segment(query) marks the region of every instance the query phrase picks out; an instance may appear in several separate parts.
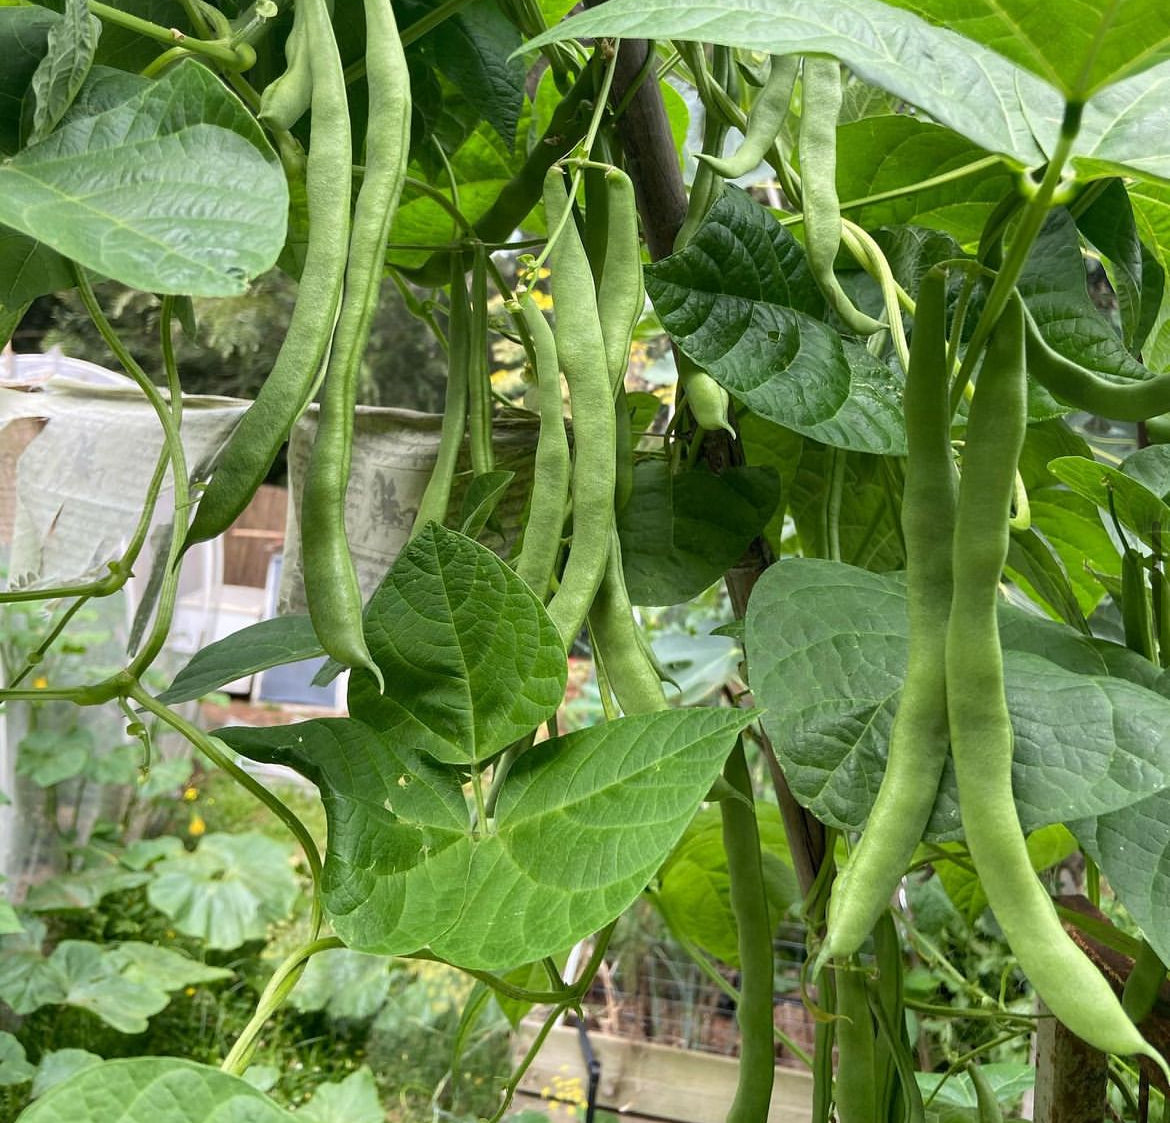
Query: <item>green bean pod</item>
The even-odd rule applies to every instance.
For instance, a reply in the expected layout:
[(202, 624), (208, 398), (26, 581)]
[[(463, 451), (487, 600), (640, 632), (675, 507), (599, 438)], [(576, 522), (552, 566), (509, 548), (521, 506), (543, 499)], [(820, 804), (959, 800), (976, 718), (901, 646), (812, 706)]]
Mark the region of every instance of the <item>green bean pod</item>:
[(971, 1080), (976, 1098), (978, 1119), (978, 1123), (1003, 1123), (1004, 1118), (1001, 1106), (993, 1088), (979, 1065), (973, 1064), (968, 1067), (968, 1075)]
[(633, 184), (628, 174), (614, 167), (605, 173), (607, 239), (604, 262), (597, 288), (597, 309), (605, 343), (607, 366), (615, 393), (625, 377), (633, 335), (645, 307), (645, 291), (643, 278), (637, 208)]
[(544, 200), (547, 223), (551, 232), (566, 218), (550, 256), (552, 294), (555, 313), (554, 334), (559, 363), (569, 385), (574, 441), (574, 458), (572, 478), (573, 537), (559, 587), (547, 609), (567, 647), (581, 629), (605, 571), (613, 513), (616, 476), (616, 420), (605, 347), (589, 265), (577, 227), (568, 211), (570, 204), (559, 168), (553, 167), (545, 177)]
[(737, 1010), (741, 1041), (736, 1092), (724, 1123), (758, 1123), (769, 1116), (775, 1069), (773, 1010), (774, 965), (773, 956), (773, 927), (768, 908), (762, 864), (760, 838), (753, 800), (753, 789), (741, 739), (729, 755), (723, 771), (724, 779), (744, 797), (720, 801), (723, 845), (726, 852), (731, 906), (735, 917), (741, 977), (741, 995)]
[(453, 480), (466, 432), (468, 405), (470, 307), (460, 255), (452, 255), (450, 310), (448, 324), (448, 372), (446, 396), (438, 450), (435, 465), (420, 502), (411, 533), (412, 538), (423, 530), (430, 520), (443, 524), (447, 516)]
[(954, 541), (954, 593), (946, 640), (946, 691), (961, 818), (967, 844), (993, 911), (1023, 971), (1041, 999), (1067, 1028), (1101, 1052), (1148, 1055), (1165, 1069), (1165, 1063), (1127, 1017), (1111, 987), (1063, 929), (1051, 900), (1032, 868), (1012, 792), (1013, 731), (1005, 699), (1002, 655), (997, 624), (998, 588), (1009, 545), (1008, 528), (1016, 469), (1026, 430), (1027, 404), (1024, 315), (1021, 300), (1013, 297), (991, 335), (970, 408)]
[(312, 624), (328, 655), (349, 666), (368, 668), (382, 686), (381, 674), (371, 657), (362, 632), (362, 597), (348, 543), (345, 522), (345, 502), (349, 476), (358, 376), (381, 283), (386, 242), (405, 177), (411, 112), (409, 73), (389, 0), (364, 0), (366, 23), (366, 67), (369, 101), (365, 175), (356, 201), (343, 296), (325, 381), (318, 427), (309, 462), (302, 502), (302, 548), (305, 585)]
[(309, 402), (329, 350), (345, 275), (349, 239), (352, 160), (349, 117), (344, 75), (324, 0), (303, 0), (297, 5), (312, 45), (309, 54), (312, 73), (312, 130), (306, 172), (310, 218), (305, 260), (293, 313), (278, 355), (254, 402), (240, 419), (217, 459), (211, 480), (203, 492), (183, 548), (221, 535), (238, 517), (263, 482), (295, 422)]
[(1120, 606), (1126, 646), (1152, 661), (1155, 657), (1154, 633), (1150, 599), (1147, 592), (1144, 566), (1138, 553), (1128, 546), (1122, 550), (1121, 562), (1122, 594)]
[(876, 1118), (875, 1031), (864, 977), (855, 964), (836, 970), (836, 994), (838, 1065), (834, 1095), (839, 1123), (872, 1123)]
[(892, 1037), (883, 1032), (880, 1024), (875, 1047), (875, 1092), (879, 1107), (877, 1117), (881, 1119), (896, 1119), (895, 1109), (899, 1101), (898, 1060), (900, 1054), (904, 1062), (910, 1046), (905, 1033), (904, 978), (902, 949), (891, 910), (886, 908), (873, 928), (874, 957), (878, 973), (876, 983), (870, 985), (873, 998), (886, 1015), (885, 1022), (894, 1032)]
[(946, 628), (952, 600), (952, 538), (955, 521), (956, 485), (950, 438), (950, 414), (946, 356), (946, 274), (931, 270), (920, 283), (903, 401), (908, 446), (902, 507), (902, 526), (907, 560), (909, 637), (906, 677), (891, 731), (885, 772), (862, 837), (835, 881), (828, 911), (828, 927), (821, 957), (854, 955), (887, 905), (923, 834), (931, 813), (948, 750), (948, 724), (944, 673)]
[(565, 424), (559, 362), (552, 329), (530, 295), (521, 298), (518, 310), (531, 351), (530, 355), (537, 381), (540, 429), (535, 456), (533, 485), (528, 517), (515, 570), (542, 601), (546, 596), (559, 554), (571, 473), (571, 462)]
[(697, 157), (725, 179), (734, 179), (753, 171), (765, 158), (778, 137), (787, 117), (798, 68), (798, 57), (772, 55), (770, 61), (769, 74), (749, 113), (743, 141), (734, 153), (726, 157), (718, 157), (705, 152)]
[(834, 59), (807, 56), (803, 65), (803, 87), (799, 139), (806, 252), (813, 277), (831, 307), (851, 331), (866, 336), (883, 330), (881, 323), (857, 309), (842, 288), (833, 268), (841, 239), (841, 217), (836, 185), (836, 133), (842, 98), (840, 64)]
[(687, 357), (680, 354), (678, 365), (679, 386), (686, 404), (699, 427), (709, 431), (721, 429), (735, 437), (735, 431), (729, 420), (730, 397), (726, 389)]
[(302, 10), (302, 5), (298, 4), (294, 10), (294, 23), (285, 43), (286, 69), (262, 91), (258, 115), (261, 121), (273, 129), (289, 131), (310, 108), (313, 88), (309, 18)]
[(610, 543), (604, 576), (588, 616), (591, 632), (619, 705), (626, 715), (652, 713), (666, 708), (667, 704), (659, 674), (645, 652), (626, 587), (618, 533), (614, 525), (610, 531)]
[(470, 447), (473, 473), (478, 476), (494, 470), (494, 455), (492, 441), (492, 402), (488, 350), (487, 254), (483, 245), (477, 245), (473, 259), (469, 340), (468, 394), (469, 398)]
[(1138, 422), (1157, 417), (1170, 410), (1170, 373), (1159, 374), (1143, 380), (1112, 381), (1060, 355), (1046, 343), (1030, 314), (1025, 309), (1027, 363), (1028, 373), (1059, 400), (1075, 408), (1118, 421)]

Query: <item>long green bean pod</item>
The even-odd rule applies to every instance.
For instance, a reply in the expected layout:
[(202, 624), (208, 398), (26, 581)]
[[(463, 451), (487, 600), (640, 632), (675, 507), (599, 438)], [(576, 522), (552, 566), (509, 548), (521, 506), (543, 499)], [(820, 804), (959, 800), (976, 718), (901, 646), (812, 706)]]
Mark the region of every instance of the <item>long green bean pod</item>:
[(315, 28), (311, 24), (311, 18), (303, 9), (304, 5), (298, 4), (294, 9), (294, 24), (285, 42), (286, 70), (263, 89), (258, 117), (271, 128), (289, 131), (311, 107), (313, 83), (311, 53)]
[(492, 443), (492, 404), (488, 350), (487, 254), (483, 245), (477, 245), (474, 254), (472, 274), (468, 378), (471, 465), (476, 476), (492, 471), (494, 467), (494, 455)]
[(421, 532), (429, 521), (444, 522), (448, 511), (453, 480), (466, 432), (468, 405), (470, 310), (462, 263), (459, 255), (452, 255), (450, 308), (448, 322), (448, 377), (439, 445), (433, 470), (420, 502), (411, 533), (411, 538)]
[(366, 171), (355, 207), (343, 297), (325, 381), (318, 427), (309, 462), (302, 503), (302, 552), (306, 592), (312, 624), (328, 655), (348, 666), (368, 668), (383, 685), (362, 633), (362, 599), (345, 527), (345, 501), (350, 469), (357, 382), (382, 277), (385, 246), (405, 177), (411, 113), (409, 73), (389, 0), (364, 0), (366, 23), (366, 69), (369, 94), (369, 127), (366, 140)]
[(840, 64), (834, 59), (806, 56), (803, 65), (802, 111), (799, 132), (799, 148), (806, 252), (812, 274), (828, 303), (851, 331), (868, 336), (883, 329), (880, 323), (857, 309), (842, 288), (835, 274), (834, 265), (841, 240), (841, 216), (836, 184), (836, 133), (842, 98)]
[(1008, 528), (1016, 469), (1026, 430), (1026, 372), (1023, 302), (1013, 295), (991, 335), (970, 407), (954, 540), (954, 593), (946, 640), (946, 684), (950, 731), (962, 822), (967, 844), (993, 911), (1021, 967), (1041, 999), (1063, 1024), (1100, 1052), (1147, 1055), (1165, 1069), (1165, 1062), (1130, 1021), (1108, 982), (1064, 931), (1052, 902), (1031, 866), (1012, 791), (1013, 732), (1005, 699), (1002, 655), (997, 624), (998, 588), (1009, 545)]
[(606, 251), (600, 279), (597, 284), (597, 307), (606, 349), (606, 361), (615, 393), (626, 372), (633, 335), (645, 305), (645, 292), (642, 269), (637, 207), (633, 183), (624, 171), (614, 168), (605, 173), (606, 215)]
[(906, 677), (891, 731), (885, 773), (862, 837), (833, 886), (822, 958), (855, 954), (886, 907), (923, 834), (932, 810), (948, 749), (948, 724), (944, 674), (946, 627), (952, 600), (952, 538), (955, 519), (956, 487), (950, 437), (950, 415), (946, 355), (946, 274), (932, 269), (920, 283), (903, 401), (908, 445), (902, 508), (902, 526), (907, 560), (909, 640)]
[(908, 1052), (909, 1044), (905, 1034), (904, 979), (902, 948), (891, 910), (886, 908), (873, 928), (874, 958), (878, 973), (876, 983), (870, 984), (873, 999), (886, 1013), (885, 1023), (892, 1029), (893, 1037), (885, 1033), (879, 1023), (874, 1055), (875, 1075), (875, 1094), (877, 1098), (879, 1119), (896, 1119), (895, 1110), (899, 1101), (898, 1062), (895, 1058)]
[(875, 1033), (865, 979), (855, 963), (836, 970), (836, 1009), (839, 1019), (837, 1026), (838, 1065), (834, 1095), (839, 1123), (869, 1123), (876, 1119)]
[(572, 478), (573, 530), (571, 546), (558, 589), (547, 608), (566, 646), (570, 645), (582, 626), (605, 572), (615, 492), (616, 425), (612, 390), (590, 267), (576, 226), (570, 214), (562, 224), (570, 204), (559, 168), (552, 168), (546, 176), (543, 196), (549, 231), (562, 227), (550, 257), (552, 294), (555, 313), (554, 334), (559, 363), (569, 385), (574, 441), (574, 458)]
[(647, 655), (642, 643), (625, 582), (619, 537), (615, 526), (611, 526), (609, 549), (604, 576), (588, 616), (591, 632), (620, 708), (627, 715), (655, 712), (666, 708), (667, 704), (659, 674)]
[(514, 570), (542, 600), (546, 597), (559, 553), (571, 472), (571, 461), (565, 425), (559, 363), (552, 329), (530, 295), (520, 298), (519, 312), (530, 349), (530, 358), (536, 375), (540, 428), (535, 457), (533, 485), (528, 518)]
[(777, 138), (786, 120), (797, 74), (799, 60), (797, 56), (780, 56), (771, 56), (768, 76), (748, 115), (747, 127), (742, 142), (734, 153), (725, 158), (701, 152), (699, 158), (725, 179), (734, 179), (751, 172), (763, 161)]
[(1114, 420), (1136, 422), (1156, 417), (1170, 410), (1170, 373), (1159, 374), (1143, 380), (1112, 381), (1062, 356), (1046, 343), (1030, 314), (1025, 310), (1027, 337), (1026, 341), (1028, 373), (1059, 400), (1075, 408)]
[(1002, 1110), (997, 1097), (986, 1076), (978, 1064), (971, 1064), (968, 1069), (968, 1075), (971, 1080), (976, 1098), (978, 1118), (978, 1123), (1003, 1123), (1004, 1118)]
[(211, 480), (202, 494), (183, 548), (219, 536), (237, 519), (265, 478), (295, 422), (306, 407), (329, 350), (345, 274), (349, 240), (352, 160), (349, 117), (344, 75), (324, 0), (301, 0), (296, 9), (310, 39), (309, 58), (312, 77), (312, 133), (306, 168), (306, 187), (310, 216), (305, 261), (288, 329), (272, 369), (254, 401), (239, 421), (217, 459)]
[(720, 801), (723, 842), (727, 857), (731, 905), (736, 919), (741, 978), (741, 996), (737, 1011), (741, 1040), (737, 1088), (724, 1123), (758, 1123), (768, 1118), (774, 1079), (773, 992), (773, 929), (767, 903), (762, 864), (760, 839), (754, 807), (751, 780), (741, 739), (735, 746), (724, 768), (723, 777), (744, 799), (732, 798)]

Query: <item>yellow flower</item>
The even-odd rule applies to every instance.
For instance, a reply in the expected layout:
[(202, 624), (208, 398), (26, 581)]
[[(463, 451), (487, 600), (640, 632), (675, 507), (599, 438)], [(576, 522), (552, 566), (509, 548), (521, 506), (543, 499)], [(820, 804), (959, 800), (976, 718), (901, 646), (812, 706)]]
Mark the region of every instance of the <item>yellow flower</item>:
[(186, 987), (184, 992), (186, 996), (191, 997), (196, 994), (196, 989), (192, 986)]
[(44, 676), (38, 676), (33, 683), (35, 689), (46, 689), (48, 686), (48, 679)]
[[(554, 306), (550, 295), (541, 290), (535, 288), (530, 290), (530, 294), (534, 304), (543, 311), (548, 311)], [(541, 270), (542, 275), (547, 275), (548, 270)]]
[(206, 823), (200, 815), (195, 814), (189, 823), (188, 832), (192, 837), (201, 837), (206, 831)]
[(199, 794), (198, 789), (192, 786), (188, 786), (183, 793), (183, 799), (187, 802), (192, 802), (198, 799)]

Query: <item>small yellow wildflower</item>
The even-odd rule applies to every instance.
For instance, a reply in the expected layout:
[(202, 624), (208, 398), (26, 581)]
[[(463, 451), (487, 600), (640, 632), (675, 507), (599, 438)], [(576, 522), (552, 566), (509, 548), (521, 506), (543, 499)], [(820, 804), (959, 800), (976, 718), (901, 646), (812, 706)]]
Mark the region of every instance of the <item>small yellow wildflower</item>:
[(184, 992), (187, 997), (193, 997), (196, 993), (196, 988), (192, 986), (189, 986), (185, 988)]
[(197, 787), (189, 786), (183, 791), (183, 800), (187, 802), (193, 802), (198, 799), (199, 793)]
[(48, 679), (44, 676), (38, 676), (33, 683), (35, 689), (46, 689), (48, 686)]
[[(549, 311), (553, 306), (552, 298), (549, 294), (541, 290), (533, 288), (529, 291), (534, 304), (543, 311)], [(548, 270), (541, 270), (542, 275), (547, 275)]]
[(200, 815), (195, 814), (189, 823), (188, 832), (192, 837), (201, 837), (206, 831), (206, 823)]

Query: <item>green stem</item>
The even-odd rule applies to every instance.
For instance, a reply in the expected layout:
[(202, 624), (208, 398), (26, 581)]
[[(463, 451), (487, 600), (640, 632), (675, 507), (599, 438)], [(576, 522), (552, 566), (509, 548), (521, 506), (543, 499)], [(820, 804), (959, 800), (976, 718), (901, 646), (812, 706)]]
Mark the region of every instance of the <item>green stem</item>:
[(1083, 106), (1076, 103), (1066, 103), (1064, 120), (1057, 143), (1040, 184), (1022, 208), (1015, 233), (991, 288), (967, 349), (951, 392), (952, 412), (956, 410), (987, 342), (1012, 293), (1036, 238), (1046, 219), (1079, 130)]
[(319, 931), (321, 923), (320, 893), (322, 864), (317, 844), (299, 817), (278, 797), (242, 768), (221, 749), (216, 741), (177, 713), (155, 699), (139, 683), (134, 683), (125, 690), (125, 695), (188, 740), (196, 749), (266, 806), (289, 830), (304, 852), (309, 865), (313, 887), (313, 899), (311, 925), (314, 935)]
[(261, 995), (254, 1013), (220, 1066), (222, 1071), (237, 1076), (242, 1075), (250, 1063), (257, 1037), (270, 1017), (283, 1003), (300, 978), (310, 958), (321, 951), (346, 947), (338, 937), (324, 937), (310, 942), (296, 949), (277, 967)]
[(105, 23), (111, 24), (173, 47), (178, 46), (230, 69), (245, 67), (250, 64), (248, 57), (252, 52), (242, 52), (224, 41), (206, 41), (190, 36), (174, 28), (168, 28), (95, 0), (89, 0), (89, 11)]
[(724, 800), (720, 805), (730, 884), (730, 901), (737, 925), (741, 978), (741, 999), (736, 1012), (742, 1034), (737, 1088), (726, 1123), (755, 1123), (768, 1117), (774, 1080), (773, 969), (772, 933), (763, 874), (759, 832), (752, 800), (752, 786), (742, 741), (738, 740), (723, 770), (726, 781), (746, 798)]
[(6, 689), (13, 689), (40, 664), (48, 650), (64, 630), (75, 615), (89, 600), (89, 596), (82, 596), (77, 599), (62, 615), (58, 622), (53, 627), (47, 636), (29, 656), (23, 669), (11, 680)]
[(499, 1123), (509, 1109), (517, 1087), (535, 1059), (552, 1029), (568, 1007), (562, 1003), (555, 1006), (545, 1020), (530, 1046), (505, 1085), (502, 1101), (489, 1123)]

